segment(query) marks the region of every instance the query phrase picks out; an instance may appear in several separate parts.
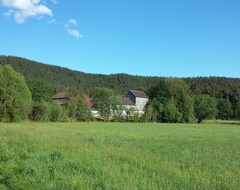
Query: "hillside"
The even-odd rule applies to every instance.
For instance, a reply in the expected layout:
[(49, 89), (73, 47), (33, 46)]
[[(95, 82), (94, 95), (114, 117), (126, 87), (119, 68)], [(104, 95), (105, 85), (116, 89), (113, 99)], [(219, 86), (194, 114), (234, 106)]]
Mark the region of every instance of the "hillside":
[(10, 64), (15, 70), (19, 72), (24, 76), (26, 80), (33, 79), (42, 79), (47, 81), (54, 86), (58, 88), (63, 88), (67, 86), (73, 86), (84, 90), (88, 90), (96, 86), (110, 88), (118, 92), (124, 92), (129, 89), (133, 89), (146, 90), (150, 86), (156, 84), (160, 77), (148, 77), (134, 76), (126, 74), (114, 74), (110, 75), (94, 74), (90, 74), (82, 72), (70, 70), (71, 69), (45, 64), (18, 57), (10, 56), (0, 56), (0, 64)]
[[(115, 74), (109, 75), (95, 74), (91, 74), (77, 71), (69, 70), (71, 69), (41, 63), (18, 57), (10, 56), (0, 56), (0, 64), (10, 64), (15, 70), (19, 72), (24, 76), (26, 80), (33, 79), (39, 79), (48, 81), (52, 85), (58, 89), (71, 86), (87, 91), (95, 87), (103, 87), (110, 88), (119, 93), (125, 93), (129, 89), (134, 89), (147, 91), (150, 87), (156, 84), (162, 77), (152, 77), (136, 76), (125, 74)], [(192, 94), (209, 94), (216, 97), (229, 96), (235, 91), (240, 92), (240, 78), (213, 77), (198, 77), (196, 78), (184, 78), (185, 81), (190, 85)]]

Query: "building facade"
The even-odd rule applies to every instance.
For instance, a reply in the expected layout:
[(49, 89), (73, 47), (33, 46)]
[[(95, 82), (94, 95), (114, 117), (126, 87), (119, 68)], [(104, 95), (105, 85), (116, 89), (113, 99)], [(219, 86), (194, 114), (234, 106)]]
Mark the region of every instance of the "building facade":
[(123, 105), (127, 107), (128, 108), (133, 108), (140, 113), (144, 113), (145, 111), (146, 106), (149, 100), (149, 98), (143, 91), (129, 90), (127, 94), (123, 97)]

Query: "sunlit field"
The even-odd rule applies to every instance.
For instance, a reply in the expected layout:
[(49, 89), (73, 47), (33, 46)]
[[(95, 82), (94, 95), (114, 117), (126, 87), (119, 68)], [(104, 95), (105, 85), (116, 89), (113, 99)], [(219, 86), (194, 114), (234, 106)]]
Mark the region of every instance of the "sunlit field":
[(216, 124), (143, 124), (121, 123), (19, 123), (17, 124), (0, 124), (0, 189), (22, 190), (35, 189), (49, 190), (90, 189), (121, 189), (125, 190), (146, 189), (240, 189), (240, 125)]

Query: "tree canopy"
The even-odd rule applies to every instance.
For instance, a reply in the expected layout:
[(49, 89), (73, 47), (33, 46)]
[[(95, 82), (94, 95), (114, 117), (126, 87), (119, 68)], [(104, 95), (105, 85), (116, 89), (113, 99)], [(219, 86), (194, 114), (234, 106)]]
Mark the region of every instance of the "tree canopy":
[(9, 65), (2, 66), (0, 64), (0, 116), (0, 120), (5, 121), (17, 121), (21, 120), (26, 119), (31, 108), (31, 94), (25, 81), (22, 75), (14, 71), (12, 67)]
[(199, 123), (200, 123), (205, 119), (212, 119), (216, 117), (217, 113), (217, 104), (216, 99), (211, 97), (208, 95), (200, 95), (195, 98), (194, 105), (195, 115), (198, 122)]
[[(166, 121), (166, 111), (178, 111), (181, 115), (180, 122), (189, 122), (193, 120), (194, 116), (198, 116), (198, 110), (195, 108), (200, 96), (208, 96), (216, 100), (218, 114), (215, 116), (220, 119), (240, 119), (240, 78), (212, 77), (206, 77), (184, 78), (136, 76), (121, 73), (109, 75), (91, 74), (75, 71), (65, 68), (40, 63), (22, 58), (11, 56), (0, 56), (0, 65), (10, 64), (15, 70), (23, 75), (30, 89), (34, 103), (32, 104), (34, 109), (39, 109), (37, 113), (43, 113), (43, 110), (49, 110), (46, 102), (51, 102), (51, 97), (55, 91), (63, 91), (67, 89), (73, 89), (72, 91), (77, 94), (81, 92), (88, 94), (92, 93), (95, 103), (102, 112), (109, 112), (109, 106), (101, 106), (99, 108), (100, 103), (96, 103), (97, 95), (91, 92), (97, 89), (105, 90), (100, 92), (103, 93), (102, 98), (105, 92), (110, 90), (112, 94), (124, 95), (129, 89), (141, 90), (145, 91), (150, 98), (147, 109), (147, 113), (143, 116), (149, 121), (154, 121), (161, 122)], [(0, 103), (0, 118), (6, 117), (3, 110), (6, 110), (6, 102), (2, 101)], [(6, 84), (7, 80), (5, 75), (0, 75), (2, 89)], [(111, 105), (115, 105), (112, 97), (111, 99), (105, 102), (107, 105), (112, 101)], [(5, 67), (1, 67), (2, 71)], [(6, 92), (2, 90), (2, 94)], [(201, 99), (201, 101), (205, 101), (205, 99)], [(82, 105), (80, 101), (78, 105)], [(9, 88), (10, 92), (13, 90)]]

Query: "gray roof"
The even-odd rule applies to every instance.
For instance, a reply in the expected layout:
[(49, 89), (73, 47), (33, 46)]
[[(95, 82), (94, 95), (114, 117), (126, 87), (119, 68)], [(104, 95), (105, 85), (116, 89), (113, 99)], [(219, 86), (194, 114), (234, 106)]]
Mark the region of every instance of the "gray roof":
[(134, 97), (145, 98), (150, 98), (144, 93), (146, 92), (134, 90), (130, 90), (130, 92), (131, 92), (136, 96)]

